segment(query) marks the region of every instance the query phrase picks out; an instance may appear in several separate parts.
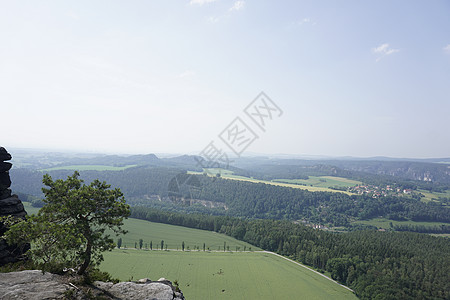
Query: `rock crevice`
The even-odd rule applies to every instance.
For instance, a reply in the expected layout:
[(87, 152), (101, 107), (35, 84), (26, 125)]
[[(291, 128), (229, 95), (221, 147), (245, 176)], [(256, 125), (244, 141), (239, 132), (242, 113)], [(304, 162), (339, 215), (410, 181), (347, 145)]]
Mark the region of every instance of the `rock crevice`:
[[(11, 183), (9, 172), (13, 164), (5, 161), (11, 160), (12, 156), (7, 152), (5, 148), (0, 147), (0, 217), (11, 215), (18, 218), (23, 218), (26, 216), (26, 212), (22, 203), (17, 195), (12, 195), (10, 187)], [(0, 238), (0, 266), (10, 263), (16, 262), (21, 258), (22, 254), (28, 250), (29, 244), (19, 248), (15, 245), (8, 245), (4, 240)], [(6, 232), (7, 228), (0, 222), (0, 237)]]

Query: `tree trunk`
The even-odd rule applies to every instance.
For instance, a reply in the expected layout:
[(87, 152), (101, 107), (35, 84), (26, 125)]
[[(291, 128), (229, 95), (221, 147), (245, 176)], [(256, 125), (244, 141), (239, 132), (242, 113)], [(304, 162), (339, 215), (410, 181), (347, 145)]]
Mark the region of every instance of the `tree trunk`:
[(90, 263), (91, 258), (92, 246), (91, 241), (88, 241), (87, 246), (86, 244), (86, 249), (84, 257), (84, 261), (79, 270), (77, 274), (80, 275), (84, 275), (84, 274)]

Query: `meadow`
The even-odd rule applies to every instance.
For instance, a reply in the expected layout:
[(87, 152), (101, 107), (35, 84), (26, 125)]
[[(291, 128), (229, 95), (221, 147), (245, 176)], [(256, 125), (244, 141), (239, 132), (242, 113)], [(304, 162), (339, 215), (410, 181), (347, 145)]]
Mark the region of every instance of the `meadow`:
[(41, 171), (45, 172), (59, 170), (67, 170), (88, 171), (121, 171), (126, 169), (129, 168), (137, 166), (138, 165), (129, 165), (123, 166), (117, 167), (119, 166), (99, 165), (68, 165), (66, 166), (59, 166), (50, 168), (42, 169)]
[(177, 280), (180, 288), (187, 299), (358, 299), (352, 292), (320, 275), (277, 256), (263, 252), (238, 252), (168, 251), (150, 251), (129, 249), (127, 250), (117, 249), (111, 252), (105, 253), (105, 260), (101, 265), (101, 269), (122, 280), (135, 280), (146, 277), (157, 281), (161, 276), (172, 281)]
[[(224, 241), (229, 249), (235, 251), (237, 246), (241, 250), (250, 250), (262, 250), (259, 248), (251, 245), (228, 236), (214, 232), (166, 224), (150, 222), (148, 221), (130, 218), (124, 221), (124, 229), (128, 231), (127, 235), (122, 236), (122, 247), (134, 248), (136, 242), (139, 248), (139, 240), (143, 239), (143, 248), (150, 248), (150, 241), (152, 241), (153, 249), (160, 248), (161, 241), (164, 240), (164, 249), (166, 245), (168, 249), (180, 249), (184, 240), (186, 250), (189, 246), (190, 251), (197, 247), (203, 249), (204, 242), (206, 249), (223, 251)], [(117, 242), (118, 237), (114, 238)]]
[(425, 202), (434, 201), (439, 202), (439, 198), (450, 198), (450, 190), (448, 190), (444, 193), (436, 192), (431, 192), (424, 190), (419, 189), (418, 192), (419, 192), (424, 195), (424, 197), (420, 199)]
[[(234, 175), (232, 171), (218, 168), (205, 169), (205, 170), (209, 176), (215, 176), (219, 173), (222, 178), (232, 180), (238, 180), (256, 183), (263, 183), (278, 186), (294, 188), (307, 190), (313, 192), (319, 191), (330, 192), (338, 192), (353, 195), (353, 193), (328, 188), (331, 186), (347, 187), (356, 185), (362, 182), (347, 179), (342, 177), (326, 176), (316, 177), (318, 176), (310, 176), (309, 180), (293, 179), (285, 179), (263, 180), (242, 176)], [(188, 174), (202, 174), (202, 172), (189, 171)]]

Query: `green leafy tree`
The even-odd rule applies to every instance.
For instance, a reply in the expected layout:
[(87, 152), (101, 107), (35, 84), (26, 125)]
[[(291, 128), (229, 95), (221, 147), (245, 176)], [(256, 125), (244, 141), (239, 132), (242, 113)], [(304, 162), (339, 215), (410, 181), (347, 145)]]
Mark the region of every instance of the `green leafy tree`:
[(40, 264), (44, 271), (54, 270), (62, 267), (78, 269), (78, 275), (84, 275), (89, 266), (97, 266), (103, 259), (102, 252), (112, 250), (115, 246), (113, 239), (104, 232), (108, 229), (117, 235), (127, 233), (121, 227), (123, 223), (123, 219), (128, 217), (130, 213), (129, 205), (127, 205), (120, 189), (110, 189), (110, 185), (95, 179), (91, 184), (85, 185), (82, 180), (78, 178), (80, 174), (76, 171), (65, 180), (60, 179), (53, 181), (52, 177), (47, 174), (43, 176), (43, 182), (46, 187), (42, 189), (45, 196), (45, 206), (41, 208), (37, 215), (32, 215), (26, 220), (11, 226), (6, 235), (7, 240), (12, 243), (32, 242), (32, 249), (28, 252), (35, 263)]
[(143, 245), (143, 239), (139, 239), (139, 248), (142, 249)]
[(163, 250), (164, 245), (164, 241), (162, 239), (161, 244), (161, 250)]
[(185, 243), (186, 242), (182, 241), (182, 251), (184, 251), (185, 247)]
[(153, 247), (152, 241), (150, 241), (150, 250), (152, 250), (152, 245)]
[(119, 238), (117, 242), (117, 247), (120, 249), (122, 245), (122, 238)]

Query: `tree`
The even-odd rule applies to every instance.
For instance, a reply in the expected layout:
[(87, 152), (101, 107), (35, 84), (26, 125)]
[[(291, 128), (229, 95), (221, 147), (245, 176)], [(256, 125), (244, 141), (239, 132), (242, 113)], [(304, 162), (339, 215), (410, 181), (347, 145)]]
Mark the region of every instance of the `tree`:
[(162, 251), (164, 246), (164, 242), (162, 239), (161, 241), (161, 249)]
[(182, 251), (184, 251), (185, 247), (185, 243), (186, 242), (182, 241)]
[(150, 250), (152, 250), (152, 241), (150, 241)]
[(206, 244), (204, 243), (203, 243), (203, 250), (204, 252), (206, 248)]
[(142, 249), (143, 245), (143, 239), (139, 239), (139, 248)]
[(119, 238), (117, 242), (117, 247), (120, 249), (122, 245), (122, 238)]
[(67, 180), (60, 179), (53, 181), (52, 177), (47, 174), (43, 176), (43, 182), (46, 187), (42, 189), (45, 196), (45, 206), (41, 208), (37, 215), (33, 215), (26, 220), (11, 226), (6, 237), (9, 241), (24, 242), (31, 242), (33, 246), (30, 255), (35, 262), (40, 264), (44, 271), (62, 267), (78, 269), (78, 275), (84, 275), (88, 267), (98, 265), (103, 259), (102, 252), (111, 250), (116, 246), (112, 238), (104, 232), (108, 229), (117, 235), (127, 233), (121, 227), (123, 223), (123, 219), (128, 217), (130, 213), (129, 205), (127, 205), (120, 189), (110, 189), (110, 185), (96, 179), (86, 186), (79, 177), (80, 175), (76, 170), (73, 175), (68, 176)]

